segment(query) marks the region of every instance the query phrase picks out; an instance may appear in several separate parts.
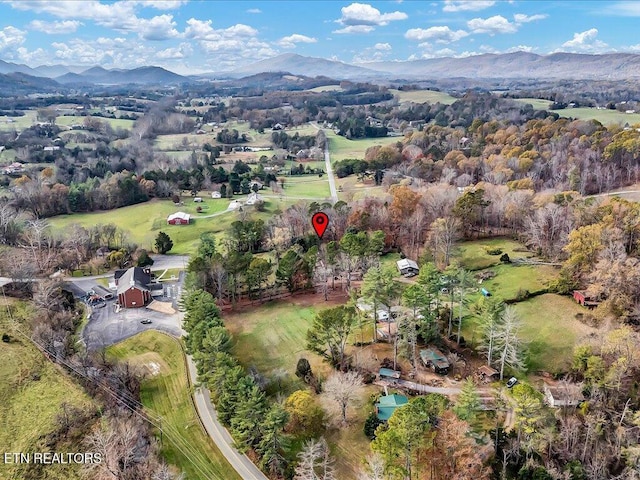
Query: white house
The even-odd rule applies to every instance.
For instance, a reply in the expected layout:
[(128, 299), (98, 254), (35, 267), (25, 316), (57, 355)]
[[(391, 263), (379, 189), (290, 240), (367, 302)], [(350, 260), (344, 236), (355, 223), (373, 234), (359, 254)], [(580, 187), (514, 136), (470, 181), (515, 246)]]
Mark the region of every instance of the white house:
[(402, 259), (397, 262), (397, 267), (399, 271), (403, 276), (408, 277), (413, 277), (419, 273), (419, 268), (416, 262), (412, 260), (408, 259)]
[(172, 214), (167, 217), (167, 223), (171, 225), (186, 225), (190, 223), (190, 214), (182, 212), (177, 212)]
[(246, 205), (254, 205), (258, 202), (263, 200), (261, 196), (257, 193), (250, 193), (246, 201)]
[(235, 210), (243, 206), (243, 202), (240, 200), (235, 200), (231, 201), (228, 207), (229, 210)]
[(215, 199), (223, 198), (222, 197), (220, 191), (214, 191), (211, 193), (211, 197)]

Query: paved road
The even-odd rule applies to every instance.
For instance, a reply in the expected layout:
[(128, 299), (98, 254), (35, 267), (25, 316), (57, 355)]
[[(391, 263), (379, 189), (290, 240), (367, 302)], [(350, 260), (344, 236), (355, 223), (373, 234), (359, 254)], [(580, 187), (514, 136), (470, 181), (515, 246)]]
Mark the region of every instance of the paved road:
[[(329, 140), (327, 137), (324, 154), (325, 160), (325, 166), (328, 177), (330, 187), (331, 197), (334, 204), (339, 200), (338, 198), (334, 175), (331, 163), (329, 148)], [(311, 125), (318, 130), (322, 130), (320, 126), (313, 122), (311, 122)]]
[[(197, 411), (207, 432), (222, 453), (243, 480), (269, 480), (251, 461), (247, 456), (237, 451), (233, 446), (233, 439), (226, 429), (222, 426), (218, 420), (216, 411), (211, 402), (209, 391), (205, 388), (201, 386), (194, 390), (194, 398)], [(187, 356), (188, 369), (192, 384), (197, 384), (197, 372), (195, 364), (191, 356)]]

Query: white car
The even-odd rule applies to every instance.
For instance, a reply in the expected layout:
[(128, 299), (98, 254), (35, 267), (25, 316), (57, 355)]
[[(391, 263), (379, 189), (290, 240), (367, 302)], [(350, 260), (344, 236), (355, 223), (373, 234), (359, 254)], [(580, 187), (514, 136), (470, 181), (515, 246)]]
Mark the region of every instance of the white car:
[(506, 384), (507, 388), (511, 388), (517, 384), (518, 383), (518, 379), (514, 377), (511, 377), (507, 382)]

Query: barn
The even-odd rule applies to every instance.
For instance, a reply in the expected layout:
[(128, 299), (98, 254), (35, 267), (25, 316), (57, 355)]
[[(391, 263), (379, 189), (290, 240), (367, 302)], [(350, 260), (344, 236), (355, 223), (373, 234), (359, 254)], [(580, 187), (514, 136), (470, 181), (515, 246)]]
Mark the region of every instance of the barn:
[(167, 223), (171, 225), (186, 225), (190, 223), (190, 214), (182, 212), (177, 212), (172, 214), (167, 217)]
[[(115, 280), (117, 289), (118, 301), (121, 306), (125, 308), (137, 308), (142, 307), (151, 301), (151, 290), (148, 285), (151, 283), (151, 275), (148, 268), (132, 267), (122, 273), (117, 271)], [(120, 277), (117, 273), (121, 273)]]
[(573, 293), (573, 297), (576, 302), (581, 305), (590, 308), (594, 308), (598, 306), (599, 302), (593, 300), (585, 291), (581, 290), (575, 290)]

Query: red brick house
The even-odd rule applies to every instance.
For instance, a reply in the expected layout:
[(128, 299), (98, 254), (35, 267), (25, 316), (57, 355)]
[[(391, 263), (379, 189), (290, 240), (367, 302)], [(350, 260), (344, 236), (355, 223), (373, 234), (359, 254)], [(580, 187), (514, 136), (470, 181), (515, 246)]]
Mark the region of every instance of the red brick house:
[(151, 301), (151, 289), (148, 287), (151, 282), (151, 274), (149, 268), (133, 267), (125, 271), (116, 272), (115, 279), (119, 304), (124, 308), (136, 308), (143, 307)]
[(167, 217), (167, 223), (171, 225), (186, 225), (190, 223), (190, 215), (186, 213), (182, 212), (179, 212), (172, 214)]

